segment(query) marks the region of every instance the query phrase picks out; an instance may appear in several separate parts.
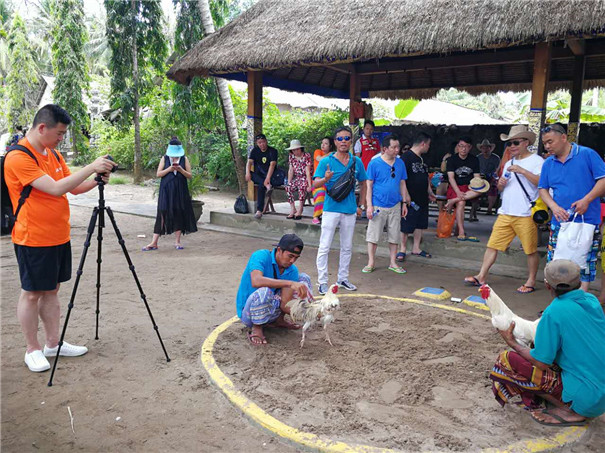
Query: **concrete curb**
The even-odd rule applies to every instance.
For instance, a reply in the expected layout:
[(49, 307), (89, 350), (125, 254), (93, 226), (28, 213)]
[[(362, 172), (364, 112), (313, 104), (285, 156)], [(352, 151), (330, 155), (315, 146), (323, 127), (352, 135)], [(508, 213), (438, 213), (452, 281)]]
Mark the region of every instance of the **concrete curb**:
[[(253, 422), (275, 436), (305, 450), (321, 452), (340, 453), (348, 452), (355, 453), (395, 453), (401, 450), (388, 449), (364, 445), (353, 445), (338, 441), (321, 438), (314, 434), (305, 432), (285, 424), (273, 417), (248, 398), (240, 391), (236, 389), (232, 382), (217, 365), (213, 355), (214, 346), (220, 334), (232, 325), (239, 322), (239, 317), (235, 316), (217, 327), (205, 340), (201, 349), (201, 362), (208, 373), (212, 382), (216, 385), (232, 404)], [(588, 427), (570, 427), (559, 431), (556, 435), (547, 438), (529, 439), (520, 441), (500, 449), (487, 449), (482, 451), (489, 453), (532, 453), (553, 450), (577, 441), (587, 432)], [(490, 320), (490, 316), (456, 307), (420, 300), (368, 294), (346, 294), (339, 297), (362, 298), (360, 297), (387, 299), (411, 303), (452, 311)]]

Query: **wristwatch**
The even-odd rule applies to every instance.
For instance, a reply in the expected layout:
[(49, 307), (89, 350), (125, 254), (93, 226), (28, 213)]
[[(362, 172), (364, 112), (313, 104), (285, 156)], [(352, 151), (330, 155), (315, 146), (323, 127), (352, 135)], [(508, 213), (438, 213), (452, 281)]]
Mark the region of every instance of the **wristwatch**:
[(366, 206), (364, 205), (359, 205), (359, 210), (360, 208), (363, 212), (364, 211), (366, 210)]

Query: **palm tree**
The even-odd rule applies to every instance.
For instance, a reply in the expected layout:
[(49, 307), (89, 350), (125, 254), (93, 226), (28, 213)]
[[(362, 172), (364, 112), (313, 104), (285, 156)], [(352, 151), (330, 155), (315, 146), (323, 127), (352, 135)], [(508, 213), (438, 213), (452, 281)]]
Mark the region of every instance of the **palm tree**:
[[(246, 191), (245, 170), (245, 163), (239, 151), (238, 145), (239, 137), (232, 101), (227, 81), (221, 78), (214, 78), (218, 90), (223, 112), (227, 133), (236, 170), (239, 189), (242, 194)], [(206, 35), (214, 34), (215, 30), (214, 23), (212, 17), (208, 0), (199, 0), (198, 4), (202, 18), (202, 24)]]

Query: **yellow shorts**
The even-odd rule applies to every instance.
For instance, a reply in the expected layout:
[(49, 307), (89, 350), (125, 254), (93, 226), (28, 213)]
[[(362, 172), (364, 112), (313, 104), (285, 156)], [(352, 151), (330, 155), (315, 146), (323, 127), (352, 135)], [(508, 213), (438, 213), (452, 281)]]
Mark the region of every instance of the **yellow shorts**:
[(605, 234), (602, 234), (601, 251), (600, 249), (601, 253), (600, 260), (601, 258), (601, 264), (602, 272), (605, 273)]
[(492, 232), (487, 247), (503, 252), (506, 251), (515, 237), (519, 237), (523, 247), (523, 251), (528, 255), (535, 253), (537, 249), (538, 236), (537, 235), (537, 226), (531, 217), (521, 217), (505, 215), (499, 215), (493, 227)]

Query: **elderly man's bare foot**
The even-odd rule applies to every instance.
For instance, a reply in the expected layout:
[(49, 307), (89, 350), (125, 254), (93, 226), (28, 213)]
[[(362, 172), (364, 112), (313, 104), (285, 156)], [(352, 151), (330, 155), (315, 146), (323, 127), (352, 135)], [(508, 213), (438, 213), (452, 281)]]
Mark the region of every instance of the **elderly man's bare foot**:
[(532, 418), (538, 423), (549, 426), (582, 426), (588, 423), (588, 419), (568, 409), (557, 407), (549, 407), (551, 408), (533, 411), (531, 413)]

